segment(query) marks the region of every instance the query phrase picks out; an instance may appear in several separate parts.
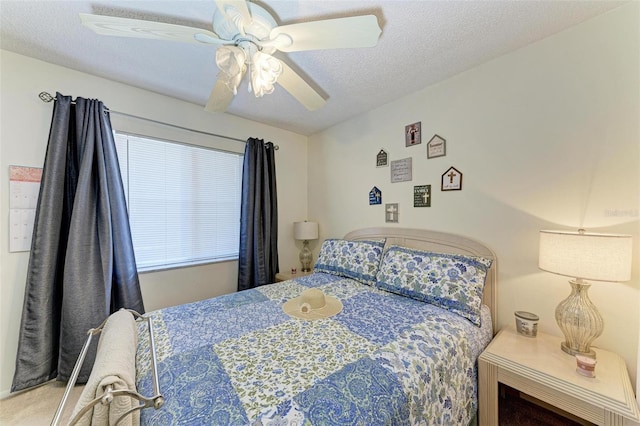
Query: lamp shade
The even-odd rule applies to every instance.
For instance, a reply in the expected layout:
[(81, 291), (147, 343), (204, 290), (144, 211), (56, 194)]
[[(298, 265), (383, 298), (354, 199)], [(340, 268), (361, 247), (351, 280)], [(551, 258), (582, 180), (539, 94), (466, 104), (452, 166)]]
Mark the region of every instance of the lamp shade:
[(610, 281), (617, 282), (631, 280), (632, 246), (632, 237), (629, 235), (586, 233), (584, 231), (574, 232), (543, 230), (540, 232), (539, 255), (539, 268), (545, 271), (561, 275), (595, 281)]
[(318, 238), (318, 222), (311, 222), (306, 221), (302, 222), (294, 222), (294, 238), (297, 240), (314, 240)]

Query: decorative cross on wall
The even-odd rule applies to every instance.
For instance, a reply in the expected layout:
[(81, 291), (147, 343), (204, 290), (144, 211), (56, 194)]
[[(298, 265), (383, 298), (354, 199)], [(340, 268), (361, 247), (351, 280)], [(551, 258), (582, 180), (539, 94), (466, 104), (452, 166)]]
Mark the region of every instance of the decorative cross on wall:
[(399, 214), (398, 203), (390, 203), (385, 205), (385, 221), (387, 222), (394, 223), (398, 223), (398, 218)]
[(414, 186), (414, 207), (430, 207), (431, 205), (430, 199), (431, 193), (431, 185), (421, 185), (417, 186)]
[(369, 203), (370, 205), (374, 205), (381, 204), (382, 199), (382, 195), (380, 190), (376, 187), (374, 186), (369, 193)]
[(441, 187), (441, 191), (459, 190), (463, 189), (462, 188), (462, 173), (453, 167), (450, 167), (442, 176)]

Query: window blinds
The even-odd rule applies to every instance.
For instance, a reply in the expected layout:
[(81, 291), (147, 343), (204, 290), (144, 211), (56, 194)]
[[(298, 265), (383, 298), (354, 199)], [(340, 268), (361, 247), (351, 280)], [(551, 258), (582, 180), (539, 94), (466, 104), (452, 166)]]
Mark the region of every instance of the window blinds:
[(116, 148), (118, 152), (128, 205), (133, 242), (138, 270), (160, 269), (237, 258), (238, 254), (242, 171), (243, 155), (127, 134), (116, 133)]

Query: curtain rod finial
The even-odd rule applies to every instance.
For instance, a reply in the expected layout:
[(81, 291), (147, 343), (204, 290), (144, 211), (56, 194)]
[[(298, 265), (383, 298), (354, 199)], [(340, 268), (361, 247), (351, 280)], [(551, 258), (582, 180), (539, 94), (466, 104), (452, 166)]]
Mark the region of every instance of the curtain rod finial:
[(43, 91), (38, 94), (38, 96), (43, 102), (47, 102), (47, 103), (52, 101), (55, 99), (52, 95), (47, 92)]

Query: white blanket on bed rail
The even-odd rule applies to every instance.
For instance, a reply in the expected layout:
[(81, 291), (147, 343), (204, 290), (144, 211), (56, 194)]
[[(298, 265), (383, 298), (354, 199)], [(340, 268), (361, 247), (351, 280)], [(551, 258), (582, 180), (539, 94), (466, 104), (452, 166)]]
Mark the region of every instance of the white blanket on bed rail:
[[(135, 361), (137, 342), (137, 327), (132, 314), (125, 310), (120, 310), (109, 317), (101, 333), (96, 357), (92, 371), (88, 381), (74, 410), (72, 417), (93, 400), (100, 397), (105, 393), (107, 386), (112, 385), (114, 390), (122, 390), (126, 389), (136, 391), (135, 382)], [(98, 402), (93, 409), (83, 416), (77, 424), (82, 425), (114, 425), (119, 418), (130, 409), (138, 405), (137, 400), (126, 396), (118, 396), (108, 405), (104, 405)], [(135, 426), (139, 424), (139, 411), (135, 411), (122, 421), (119, 425)]]

